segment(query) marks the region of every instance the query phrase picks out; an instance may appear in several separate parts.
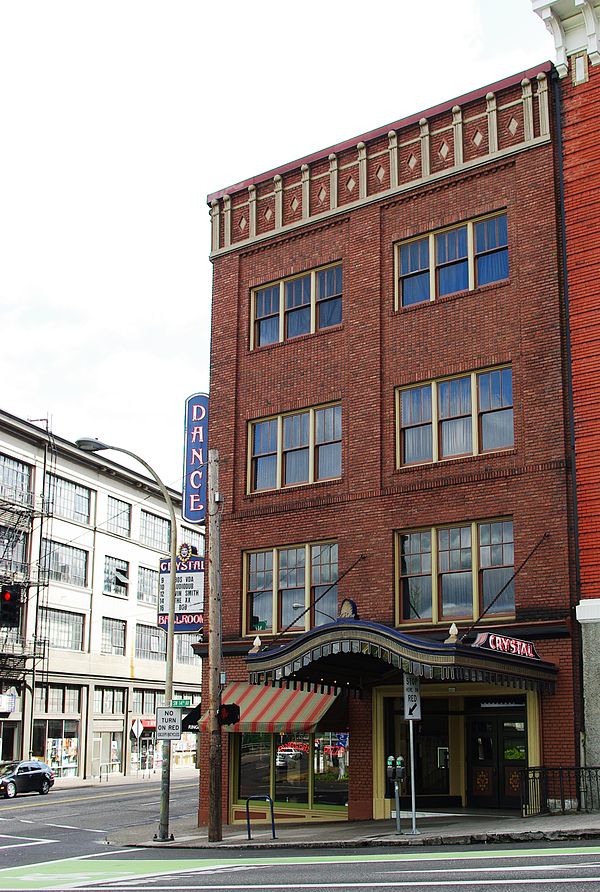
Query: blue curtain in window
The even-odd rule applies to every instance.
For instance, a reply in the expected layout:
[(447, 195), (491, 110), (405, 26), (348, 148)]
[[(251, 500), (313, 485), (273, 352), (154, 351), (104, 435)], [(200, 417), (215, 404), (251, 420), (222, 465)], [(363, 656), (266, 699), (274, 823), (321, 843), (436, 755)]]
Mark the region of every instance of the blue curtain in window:
[(341, 297), (336, 297), (330, 299), (319, 301), (317, 305), (318, 313), (318, 328), (324, 328), (340, 324), (342, 320), (342, 301)]
[(483, 285), (508, 278), (508, 249), (503, 249), (496, 252), (484, 255), (477, 258), (477, 285)]

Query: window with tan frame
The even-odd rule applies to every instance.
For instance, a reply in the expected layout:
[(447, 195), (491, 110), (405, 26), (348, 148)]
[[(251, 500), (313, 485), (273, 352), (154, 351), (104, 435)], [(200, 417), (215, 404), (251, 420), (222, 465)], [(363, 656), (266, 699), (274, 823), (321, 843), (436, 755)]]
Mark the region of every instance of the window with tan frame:
[(245, 634), (288, 632), (298, 632), (334, 621), (337, 617), (338, 546), (335, 541), (316, 542), (245, 552), (244, 557), (244, 581), (243, 622)]
[(512, 448), (514, 444), (512, 370), (509, 365), (398, 388), (396, 392), (397, 444), (397, 467), (434, 462)]
[(342, 472), (342, 404), (337, 403), (301, 410), (251, 422), (248, 431), (248, 493), (267, 491), (339, 478)]
[(509, 275), (507, 213), (500, 213), (425, 234), (397, 244), (395, 253), (396, 275), (396, 309), (432, 301), (440, 297), (467, 291), (507, 279)]
[(306, 272), (302, 274), (287, 278), (253, 289), (251, 295), (250, 350), (287, 341), (341, 324), (342, 320), (342, 265), (338, 263)]
[(395, 557), (398, 624), (433, 624), (476, 620), (485, 612), (486, 617), (493, 618), (514, 616), (514, 545), (513, 524), (510, 518), (471, 522), (399, 532), (395, 536)]

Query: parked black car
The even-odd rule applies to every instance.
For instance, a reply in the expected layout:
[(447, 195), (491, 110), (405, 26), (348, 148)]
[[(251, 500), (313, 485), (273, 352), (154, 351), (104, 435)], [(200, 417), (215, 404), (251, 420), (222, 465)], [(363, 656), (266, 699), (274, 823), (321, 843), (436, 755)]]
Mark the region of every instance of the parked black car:
[(19, 793), (37, 792), (43, 795), (47, 794), (54, 783), (54, 774), (51, 768), (44, 763), (36, 760), (26, 760), (24, 761), (10, 761), (0, 762), (0, 793), (6, 798), (13, 798)]

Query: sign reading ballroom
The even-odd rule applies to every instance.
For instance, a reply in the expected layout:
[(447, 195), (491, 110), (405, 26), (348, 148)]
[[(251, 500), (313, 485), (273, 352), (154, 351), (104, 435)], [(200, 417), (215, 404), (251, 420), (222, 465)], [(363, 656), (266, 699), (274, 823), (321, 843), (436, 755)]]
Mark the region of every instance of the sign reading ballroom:
[[(179, 550), (179, 557), (176, 562), (175, 613), (174, 633), (178, 633), (202, 631), (203, 626), (204, 586), (204, 558), (192, 554), (189, 545), (182, 545)], [(166, 630), (168, 623), (168, 600), (169, 580), (171, 564), (170, 558), (162, 558), (160, 562), (158, 604), (158, 626)]]

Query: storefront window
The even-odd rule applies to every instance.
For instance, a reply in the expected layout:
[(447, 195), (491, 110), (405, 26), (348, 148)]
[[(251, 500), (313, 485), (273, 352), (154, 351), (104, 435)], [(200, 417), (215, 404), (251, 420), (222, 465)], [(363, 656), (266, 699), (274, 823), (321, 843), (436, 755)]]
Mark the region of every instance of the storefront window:
[(243, 733), (240, 737), (239, 799), (245, 799), (250, 796), (270, 794), (270, 777), (271, 743), (272, 735), (264, 733)]
[(79, 722), (74, 720), (50, 719), (52, 720), (35, 720), (33, 736), (33, 757), (38, 758), (47, 763), (53, 770), (57, 776), (76, 776), (78, 767), (79, 727)]
[[(242, 801), (249, 797), (269, 795), (279, 803), (294, 803), (310, 807), (321, 806), (348, 806), (349, 757), (349, 736), (347, 732), (316, 731), (316, 734), (294, 732), (289, 734), (245, 733), (239, 735), (239, 768), (238, 799)], [(313, 793), (311, 800), (310, 793), (312, 787)]]
[(348, 802), (349, 756), (349, 735), (345, 733), (336, 734), (330, 732), (326, 732), (315, 739), (314, 752), (314, 804), (347, 806)]
[(279, 802), (287, 802), (308, 804), (308, 787), (310, 760), (310, 735), (296, 732), (291, 734), (280, 734), (278, 742), (276, 737), (275, 772), (275, 800)]

